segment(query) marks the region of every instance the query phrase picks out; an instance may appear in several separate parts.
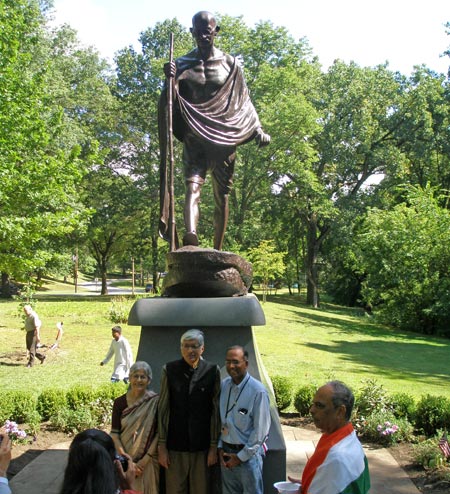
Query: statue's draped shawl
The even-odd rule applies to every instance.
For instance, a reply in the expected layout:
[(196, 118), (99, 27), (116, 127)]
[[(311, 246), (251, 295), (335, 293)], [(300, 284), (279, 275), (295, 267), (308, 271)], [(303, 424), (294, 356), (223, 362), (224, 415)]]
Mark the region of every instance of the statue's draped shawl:
[[(190, 103), (180, 95), (178, 86), (186, 70), (198, 64), (198, 59), (189, 54), (176, 60), (177, 72), (174, 90), (175, 98), (173, 120), (173, 131), (178, 140), (183, 141), (184, 132), (188, 129), (206, 141), (217, 146), (234, 147), (249, 141), (255, 137), (256, 131), (260, 126), (259, 118), (249, 96), (249, 92), (245, 83), (242, 71), (235, 59), (229, 75), (225, 83), (213, 97), (204, 103), (196, 104)], [(160, 154), (160, 222), (159, 228), (160, 234), (164, 239), (169, 240), (169, 210), (170, 200), (167, 181), (168, 177), (167, 162), (167, 98), (166, 91), (163, 91), (160, 99), (158, 120), (159, 124)]]

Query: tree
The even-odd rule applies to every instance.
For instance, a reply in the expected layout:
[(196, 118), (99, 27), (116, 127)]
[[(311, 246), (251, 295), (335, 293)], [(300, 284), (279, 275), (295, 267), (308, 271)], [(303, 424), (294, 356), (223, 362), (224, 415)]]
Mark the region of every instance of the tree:
[(136, 215), (139, 215), (139, 204), (136, 200), (135, 188), (132, 180), (128, 175), (114, 173), (109, 167), (103, 166), (92, 170), (84, 179), (84, 202), (91, 208), (92, 212), (88, 227), (87, 236), (89, 249), (97, 264), (97, 271), (101, 279), (101, 295), (108, 294), (107, 283), (107, 275), (111, 260), (115, 257), (118, 259), (128, 252), (131, 259), (130, 243), (137, 234), (137, 226)]
[[(49, 255), (42, 241), (47, 238), (64, 236), (78, 226), (83, 210), (76, 198), (76, 186), (82, 175), (78, 151), (72, 149), (58, 150), (53, 144), (53, 139), (58, 136), (56, 129), (62, 112), (47, 106), (50, 96), (46, 83), (52, 61), (45, 55), (48, 39), (45, 33), (45, 16), (40, 10), (38, 2), (25, 0), (12, 1), (6, 0), (0, 11), (0, 70), (2, 74), (0, 86), (0, 170), (2, 185), (0, 195), (0, 268), (2, 274), (2, 285), (6, 283), (10, 275), (22, 279), (27, 278), (29, 274), (45, 266)], [(47, 5), (41, 1), (43, 12)]]
[(450, 211), (439, 206), (441, 199), (431, 187), (408, 186), (405, 191), (406, 201), (397, 205), (390, 211), (374, 209), (369, 212), (364, 227), (357, 241), (363, 253), (363, 261), (366, 278), (363, 283), (363, 296), (374, 308), (382, 320), (399, 328), (431, 334), (449, 335), (450, 319)]
[(264, 240), (257, 247), (249, 249), (248, 254), (253, 266), (253, 276), (261, 279), (263, 287), (263, 302), (265, 302), (270, 281), (274, 280), (278, 277), (282, 277), (285, 270), (283, 259), (285, 253), (275, 252), (274, 242), (270, 240)]

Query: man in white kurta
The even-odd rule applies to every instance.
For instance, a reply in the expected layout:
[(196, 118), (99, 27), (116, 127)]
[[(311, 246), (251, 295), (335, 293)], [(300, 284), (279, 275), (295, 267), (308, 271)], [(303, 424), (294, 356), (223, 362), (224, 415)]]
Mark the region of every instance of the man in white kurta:
[(122, 329), (119, 325), (112, 328), (112, 334), (113, 338), (108, 352), (105, 358), (100, 364), (102, 366), (108, 362), (114, 354), (114, 371), (111, 377), (111, 382), (118, 382), (121, 380), (128, 384), (130, 368), (133, 362), (132, 350), (128, 341), (125, 337), (122, 336)]

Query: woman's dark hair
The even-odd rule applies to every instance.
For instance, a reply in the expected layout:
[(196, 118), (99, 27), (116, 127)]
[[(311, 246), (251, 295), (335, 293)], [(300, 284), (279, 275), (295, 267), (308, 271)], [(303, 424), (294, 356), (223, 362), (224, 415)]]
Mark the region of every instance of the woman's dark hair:
[(106, 433), (97, 429), (89, 429), (76, 435), (72, 442), (69, 450), (68, 463), (65, 471), (63, 484), (61, 489), (60, 494), (115, 494), (119, 486), (119, 482), (116, 469), (114, 464), (115, 448), (112, 438)]

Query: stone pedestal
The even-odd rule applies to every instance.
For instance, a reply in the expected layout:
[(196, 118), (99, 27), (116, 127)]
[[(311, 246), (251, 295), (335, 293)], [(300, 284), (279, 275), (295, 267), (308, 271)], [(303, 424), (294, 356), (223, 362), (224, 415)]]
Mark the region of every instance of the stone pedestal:
[(286, 448), (276, 407), (272, 386), (261, 361), (254, 337), (252, 326), (265, 325), (265, 316), (256, 297), (251, 294), (246, 296), (236, 297), (194, 298), (150, 298), (137, 300), (129, 314), (128, 325), (141, 326), (140, 341), (136, 360), (145, 360), (151, 365), (153, 372), (152, 388), (158, 393), (160, 384), (161, 368), (167, 362), (180, 358), (180, 339), (182, 334), (189, 329), (194, 328), (201, 329), (205, 336), (205, 350), (203, 355), (205, 359), (218, 364), (223, 378), (227, 376), (224, 360), (227, 347), (234, 345), (242, 345), (249, 353), (249, 371), (252, 376), (264, 383), (268, 391), (271, 403), (271, 414), (272, 422), (267, 443), (268, 450), (264, 463), (264, 494), (274, 494), (273, 482), (286, 479)]

